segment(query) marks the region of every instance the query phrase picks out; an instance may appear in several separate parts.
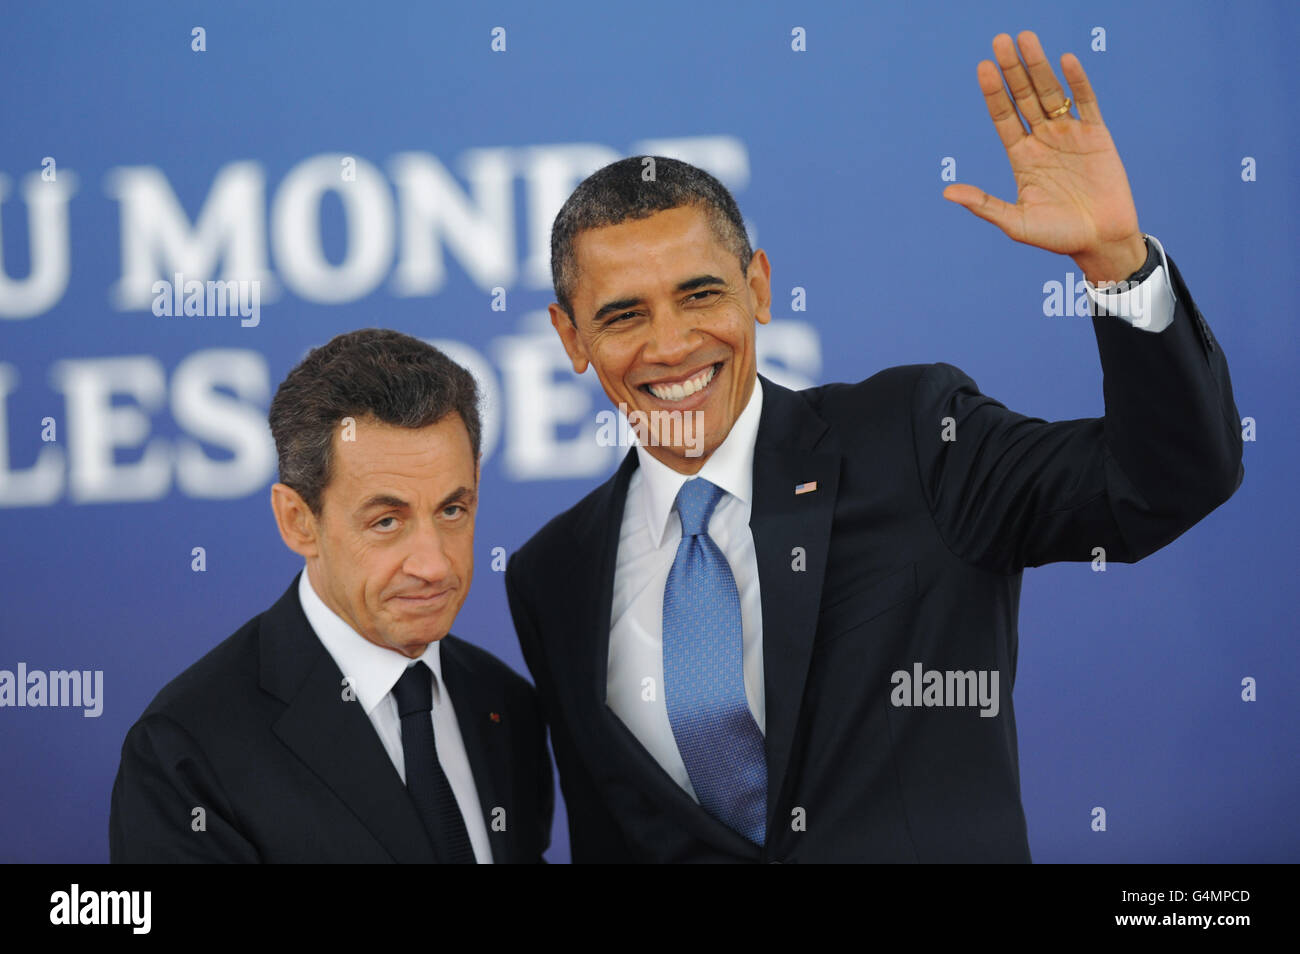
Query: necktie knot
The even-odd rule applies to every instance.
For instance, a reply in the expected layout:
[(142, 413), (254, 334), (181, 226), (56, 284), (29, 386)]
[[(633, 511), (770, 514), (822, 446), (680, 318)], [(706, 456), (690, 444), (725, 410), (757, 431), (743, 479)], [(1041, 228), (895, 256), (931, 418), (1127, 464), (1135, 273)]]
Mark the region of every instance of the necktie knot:
[(428, 713), (432, 707), (432, 693), (431, 670), (421, 661), (407, 668), (394, 686), (392, 691), (397, 703), (400, 716), (405, 717), (413, 713), (421, 712)]
[(717, 504), (725, 492), (722, 488), (702, 478), (688, 479), (680, 489), (675, 503), (681, 523), (683, 536), (694, 536), (706, 533), (711, 516)]

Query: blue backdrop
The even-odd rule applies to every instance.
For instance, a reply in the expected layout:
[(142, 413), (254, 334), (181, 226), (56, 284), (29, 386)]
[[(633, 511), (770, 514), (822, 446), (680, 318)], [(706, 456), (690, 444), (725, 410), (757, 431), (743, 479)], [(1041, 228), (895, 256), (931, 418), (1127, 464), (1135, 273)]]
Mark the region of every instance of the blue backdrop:
[[(1298, 248), (1294, 49), (1300, 18), (1293, 4), (982, 3), (978, 4), (479, 4), (223, 3), (10, 4), (0, 31), (0, 252), (0, 669), (101, 671), (97, 716), (80, 707), (0, 707), (0, 861), (106, 861), (109, 795), (125, 730), (167, 681), (279, 596), (302, 563), (279, 542), (267, 499), (276, 471), (264, 414), (276, 386), (307, 349), (355, 327), (388, 326), (441, 343), (479, 375), (489, 400), (475, 585), (454, 630), (523, 669), (493, 553), (508, 552), (611, 472), (620, 452), (593, 439), (605, 400), (592, 373), (574, 378), (547, 322), (550, 220), (584, 175), (623, 154), (668, 153), (707, 167), (733, 189), (755, 240), (773, 261), (774, 323), (758, 332), (762, 370), (791, 385), (861, 379), (888, 365), (947, 360), (1012, 409), (1052, 420), (1102, 414), (1101, 372), (1088, 318), (1049, 312), (1050, 283), (1082, 280), (1071, 260), (1017, 244), (941, 196), (946, 173), (1014, 200), (1008, 166), (974, 76), (996, 33), (1035, 29), (1056, 66), (1066, 50), (1080, 55), (1128, 171), (1143, 230), (1163, 240), (1228, 356), (1240, 414), (1250, 418), (1241, 490), (1189, 533), (1138, 565), (1059, 564), (1025, 573), (1016, 702), (1030, 843), (1037, 861), (1298, 861), (1300, 846), (1295, 576), (1298, 358), (1289, 281)], [(155, 315), (154, 281), (193, 280), (258, 280), (259, 308), (247, 318)], [(549, 858), (569, 858), (561, 813)], [(1091, 827), (1097, 806), (1107, 810), (1106, 832)]]

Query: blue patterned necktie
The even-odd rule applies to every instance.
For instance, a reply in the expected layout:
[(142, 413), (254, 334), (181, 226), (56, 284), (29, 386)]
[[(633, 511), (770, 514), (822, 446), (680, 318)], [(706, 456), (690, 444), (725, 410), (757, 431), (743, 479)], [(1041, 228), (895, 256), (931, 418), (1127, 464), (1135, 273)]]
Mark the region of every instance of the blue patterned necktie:
[(748, 706), (744, 682), (740, 601), (735, 579), (724, 555), (707, 533), (709, 520), (724, 491), (705, 479), (688, 479), (677, 494), (676, 507), (682, 526), (682, 538), (666, 584), (663, 615), (663, 655), (665, 703), (673, 733), (693, 787), (702, 806), (719, 820), (760, 846), (765, 842), (767, 777), (764, 740)]

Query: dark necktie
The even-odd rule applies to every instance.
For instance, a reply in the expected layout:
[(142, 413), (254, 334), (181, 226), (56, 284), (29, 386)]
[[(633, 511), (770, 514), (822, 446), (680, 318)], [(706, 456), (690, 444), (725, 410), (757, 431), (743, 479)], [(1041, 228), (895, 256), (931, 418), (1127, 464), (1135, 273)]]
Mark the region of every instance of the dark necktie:
[(432, 841), (436, 856), (441, 863), (472, 864), (476, 861), (460, 808), (438, 759), (431, 717), (432, 698), (431, 669), (421, 661), (408, 667), (392, 689), (401, 719), (401, 731), (407, 787)]

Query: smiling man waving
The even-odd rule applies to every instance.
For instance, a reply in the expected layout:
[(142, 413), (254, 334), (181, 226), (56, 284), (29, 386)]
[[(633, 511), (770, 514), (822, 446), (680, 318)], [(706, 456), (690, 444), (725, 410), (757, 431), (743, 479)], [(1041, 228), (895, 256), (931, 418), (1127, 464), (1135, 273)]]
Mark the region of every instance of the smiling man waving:
[(1029, 861), (1012, 702), (1021, 571), (1050, 561), (1087, 561), (1098, 546), (1113, 560), (1133, 562), (1169, 543), (1230, 496), (1242, 480), (1241, 442), (1225, 358), (1181, 277), (1157, 241), (1141, 233), (1123, 167), (1077, 58), (1061, 60), (1080, 114), (1077, 120), (1034, 34), (1022, 33), (1017, 46), (1003, 33), (976, 74), (1019, 185), (1014, 206), (963, 184), (944, 193), (1017, 240), (1072, 257), (1086, 275), (1105, 380), (1106, 417), (1053, 423), (1011, 412), (947, 363), (889, 368), (861, 382), (790, 391), (756, 374), (755, 332), (771, 318), (770, 262), (763, 250), (751, 251), (738, 207), (723, 186), (700, 169), (662, 157), (632, 157), (604, 167), (579, 185), (557, 216), (552, 232), (553, 322), (577, 374), (593, 367), (611, 403), (652, 421), (679, 412), (701, 440), (674, 440), (652, 426), (610, 480), (541, 529), (509, 562), (506, 585), (521, 646), (542, 698), (565, 794), (575, 861)]

